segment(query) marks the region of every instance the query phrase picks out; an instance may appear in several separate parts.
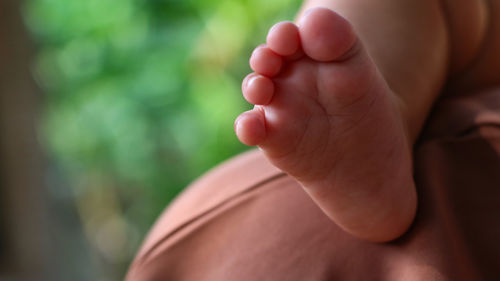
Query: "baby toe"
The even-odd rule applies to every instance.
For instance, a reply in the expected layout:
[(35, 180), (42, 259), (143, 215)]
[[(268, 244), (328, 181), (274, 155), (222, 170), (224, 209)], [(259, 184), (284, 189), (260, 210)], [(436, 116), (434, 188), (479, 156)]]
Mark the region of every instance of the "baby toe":
[(250, 146), (257, 145), (263, 142), (266, 136), (265, 123), (263, 112), (257, 109), (252, 109), (254, 110), (247, 111), (239, 115), (235, 121), (234, 127), (236, 134), (238, 138), (242, 143)]

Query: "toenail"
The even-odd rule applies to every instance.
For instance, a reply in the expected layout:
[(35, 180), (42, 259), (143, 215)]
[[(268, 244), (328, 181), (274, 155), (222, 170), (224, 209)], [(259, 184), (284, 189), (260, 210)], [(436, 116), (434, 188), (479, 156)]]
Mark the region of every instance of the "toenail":
[(242, 91), (244, 91), (246, 87), (247, 88), (250, 83), (249, 84), (250, 80), (251, 80), (256, 77), (256, 74), (254, 73), (247, 75), (244, 79), (242, 83)]
[(256, 80), (258, 77), (259, 76), (255, 75), (250, 78), (248, 80), (246, 84), (246, 87), (250, 87)]
[(234, 130), (235, 130), (237, 135), (239, 136), (240, 134), (240, 125), (239, 127), (240, 119), (242, 118), (238, 118), (235, 123), (234, 126)]

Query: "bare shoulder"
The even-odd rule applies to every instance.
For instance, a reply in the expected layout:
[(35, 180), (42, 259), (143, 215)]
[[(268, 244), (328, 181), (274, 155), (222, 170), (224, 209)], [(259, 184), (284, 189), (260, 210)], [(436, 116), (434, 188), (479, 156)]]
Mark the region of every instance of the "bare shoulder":
[(442, 0), (442, 6), (448, 26), (451, 54), (450, 53), (451, 72), (455, 73), (459, 72), (469, 65), (476, 56), (480, 49), (487, 31), (487, 27), (489, 19), (489, 9), (485, 0)]
[(498, 51), (500, 48), (500, 1), (496, 0), (443, 0), (443, 10), (446, 15), (449, 27), (450, 45), (450, 78), (447, 87), (450, 91), (457, 92), (469, 92), (488, 87), (494, 86), (500, 84), (500, 54)]

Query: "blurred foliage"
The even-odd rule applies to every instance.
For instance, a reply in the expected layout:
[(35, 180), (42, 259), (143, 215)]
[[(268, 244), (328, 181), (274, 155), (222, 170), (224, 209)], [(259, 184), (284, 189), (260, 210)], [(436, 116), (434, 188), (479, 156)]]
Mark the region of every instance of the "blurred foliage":
[[(249, 72), (248, 58), (254, 46), (263, 42), (268, 28), (277, 20), (291, 20), (298, 8), (299, 0), (71, 0), (31, 0), (26, 2), (25, 19), (37, 42), (38, 54), (34, 73), (44, 93), (44, 115), (40, 131), (47, 150), (76, 203), (87, 239), (94, 250), (94, 254), (104, 265), (103, 280), (117, 280), (121, 279), (144, 234), (168, 202), (191, 181), (208, 169), (244, 149), (233, 134), (233, 119), (242, 111), (250, 108), (240, 95), (240, 81)], [(116, 268), (111, 272), (105, 272), (109, 266)]]

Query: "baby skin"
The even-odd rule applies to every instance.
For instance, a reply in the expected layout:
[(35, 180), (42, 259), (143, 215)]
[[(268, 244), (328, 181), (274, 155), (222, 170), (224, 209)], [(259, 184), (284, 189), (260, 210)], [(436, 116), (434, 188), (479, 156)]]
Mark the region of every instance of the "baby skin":
[(243, 144), (259, 147), (271, 163), (296, 179), (319, 207), (337, 224), (346, 231), (362, 239), (379, 242), (395, 239), (405, 232), (411, 224), (416, 213), (417, 199), (412, 174), (411, 141), (406, 126), (407, 122), (401, 108), (401, 100), (391, 89), (349, 22), (343, 17), (328, 8), (313, 8), (306, 12), (297, 25), (291, 22), (281, 22), (272, 27), (268, 34), (266, 44), (257, 47), (250, 58), (250, 65), (254, 73), (249, 74), (243, 81), (242, 92), (247, 101), (255, 105), (254, 109), (241, 114), (235, 121), (236, 135)]

